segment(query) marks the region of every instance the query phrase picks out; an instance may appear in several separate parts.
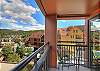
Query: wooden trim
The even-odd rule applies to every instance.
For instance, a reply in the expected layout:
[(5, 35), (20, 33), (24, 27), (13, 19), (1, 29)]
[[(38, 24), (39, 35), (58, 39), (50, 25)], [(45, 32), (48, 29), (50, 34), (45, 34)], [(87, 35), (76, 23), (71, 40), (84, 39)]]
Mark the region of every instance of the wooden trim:
[[(89, 15), (93, 14), (93, 12), (99, 9), (100, 9), (100, 1), (98, 2), (97, 3), (97, 4), (93, 6), (88, 9), (87, 10)], [(89, 3), (90, 3), (90, 2), (89, 1)], [(100, 11), (99, 10), (99, 12), (100, 12)]]
[(57, 18), (59, 20), (63, 20), (61, 19), (65, 20), (64, 19), (66, 20), (77, 19), (86, 19), (84, 18), (89, 17), (89, 15), (79, 14), (68, 14), (66, 15), (58, 15)]
[(43, 15), (47, 15), (47, 14), (43, 5), (41, 0), (35, 0), (35, 1), (39, 7), (41, 11), (43, 14)]
[(86, 18), (89, 19), (90, 19), (99, 14), (100, 14), (100, 8), (98, 9), (93, 12), (92, 13), (89, 17)]
[(100, 14), (100, 8), (91, 13), (91, 16), (96, 16), (94, 15)]
[(86, 17), (71, 17), (69, 18), (57, 18), (57, 20), (77, 20), (82, 19), (86, 19)]

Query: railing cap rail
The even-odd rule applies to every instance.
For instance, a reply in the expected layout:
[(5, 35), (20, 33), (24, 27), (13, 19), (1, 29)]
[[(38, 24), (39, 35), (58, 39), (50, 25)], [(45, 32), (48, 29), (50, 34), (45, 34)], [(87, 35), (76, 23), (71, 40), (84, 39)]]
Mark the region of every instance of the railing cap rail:
[(57, 46), (76, 46), (83, 47), (87, 47), (87, 45), (75, 45), (77, 44), (73, 45), (71, 45), (67, 44), (69, 45), (65, 44), (57, 44)]
[(22, 61), (14, 68), (11, 70), (9, 71), (20, 71), (22, 69), (34, 58), (45, 46), (49, 44), (49, 42), (46, 43), (37, 50), (30, 55)]
[(48, 52), (50, 48), (49, 46), (44, 52), (41, 57), (37, 62), (31, 71), (39, 71), (39, 69), (43, 64), (46, 59), (47, 55), (48, 57)]

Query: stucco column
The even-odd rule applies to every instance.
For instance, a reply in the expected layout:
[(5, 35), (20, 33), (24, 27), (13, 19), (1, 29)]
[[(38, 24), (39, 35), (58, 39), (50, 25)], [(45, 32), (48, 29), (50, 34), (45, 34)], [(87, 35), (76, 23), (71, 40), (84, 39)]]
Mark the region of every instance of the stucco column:
[(56, 37), (57, 25), (56, 16), (54, 13), (53, 15), (49, 15), (45, 17), (45, 42), (49, 42), (51, 47), (50, 50), (50, 58), (49, 59), (50, 63), (49, 67), (50, 65), (50, 68), (56, 68), (57, 64), (57, 53), (56, 48), (57, 46), (56, 41)]
[(85, 47), (84, 56), (85, 61), (85, 65), (87, 65), (88, 67), (89, 63), (89, 24), (88, 19), (85, 19), (85, 23), (84, 32), (84, 37), (85, 45), (87, 45), (87, 47)]

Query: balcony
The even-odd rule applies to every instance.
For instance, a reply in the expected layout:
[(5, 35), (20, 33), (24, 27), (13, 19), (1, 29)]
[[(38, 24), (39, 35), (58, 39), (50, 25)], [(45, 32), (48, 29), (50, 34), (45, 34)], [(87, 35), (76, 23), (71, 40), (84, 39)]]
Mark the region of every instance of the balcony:
[[(95, 19), (90, 19), (98, 15), (98, 19), (100, 19), (100, 15), (99, 17), (100, 11), (100, 7), (99, 9), (100, 1), (98, 0), (77, 0), (79, 1), (71, 0), (36, 0), (36, 1), (38, 5), (45, 17), (45, 44), (39, 48), (39, 49), (34, 52), (29, 56), (22, 61), (13, 69), (10, 71), (20, 71), (25, 68), (26, 65), (27, 67), (27, 64), (32, 63), (33, 65), (30, 71), (68, 71), (99, 71), (100, 69), (100, 59), (98, 58), (94, 58), (96, 57), (91, 54), (93, 54), (92, 50), (92, 46), (89, 44), (92, 43), (90, 39), (90, 25), (89, 23)], [(66, 20), (69, 19), (73, 20), (74, 19), (85, 19), (85, 31), (84, 38), (85, 42), (80, 43), (81, 42), (77, 42), (81, 44), (75, 44), (77, 43), (75, 42), (70, 42), (71, 43), (75, 43), (74, 45), (70, 45), (62, 44), (62, 42), (57, 44), (57, 34), (56, 36), (57, 30), (57, 20), (64, 20), (62, 19)], [(35, 57), (39, 54), (41, 55), (39, 59), (38, 59)], [(68, 43), (69, 43), (69, 42), (65, 42)], [(94, 61), (96, 62), (93, 62)]]
[[(69, 41), (71, 42), (65, 41), (59, 41), (57, 44), (57, 68), (50, 68), (49, 66), (50, 60), (49, 55), (50, 57), (50, 50), (51, 48), (49, 43), (47, 43), (42, 46), (37, 50), (34, 52), (29, 56), (22, 61), (13, 69), (10, 71), (22, 71), (27, 65), (31, 63), (32, 65), (33, 63), (33, 67), (28, 71), (32, 70), (30, 71), (68, 71), (66, 70), (71, 71), (99, 71), (100, 69), (100, 59), (96, 59), (94, 60), (98, 62), (98, 64), (95, 63), (94, 65), (92, 62), (91, 67), (88, 66), (89, 60), (88, 62), (87, 54), (88, 48), (87, 50), (88, 46), (83, 44), (85, 43), (83, 42), (77, 42)], [(37, 56), (39, 53), (40, 55), (40, 56), (38, 59)], [(78, 44), (75, 43), (80, 43)], [(70, 46), (69, 44), (70, 42)]]

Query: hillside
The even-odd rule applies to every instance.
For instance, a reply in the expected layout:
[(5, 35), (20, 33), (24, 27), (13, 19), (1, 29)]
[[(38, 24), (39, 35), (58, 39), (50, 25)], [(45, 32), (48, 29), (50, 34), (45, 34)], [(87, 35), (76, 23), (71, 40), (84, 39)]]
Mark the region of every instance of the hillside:
[(40, 31), (44, 31), (42, 30), (34, 30), (28, 31), (16, 30), (3, 29), (0, 29), (0, 36), (1, 38), (5, 37), (9, 35), (9, 36), (14, 35), (21, 35), (23, 37), (28, 36), (33, 32)]

